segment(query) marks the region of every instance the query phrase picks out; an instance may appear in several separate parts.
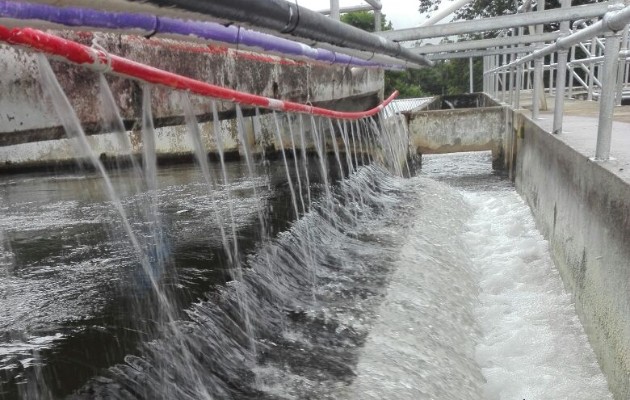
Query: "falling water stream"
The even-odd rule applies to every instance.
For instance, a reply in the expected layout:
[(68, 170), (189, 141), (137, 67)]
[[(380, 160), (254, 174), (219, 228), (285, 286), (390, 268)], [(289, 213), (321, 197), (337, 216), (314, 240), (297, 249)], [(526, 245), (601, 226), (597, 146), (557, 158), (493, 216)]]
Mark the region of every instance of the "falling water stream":
[[(8, 312), (0, 314), (0, 398), (227, 399), (602, 399), (611, 397), (573, 306), (550, 259), (547, 243), (536, 230), (531, 214), (508, 180), (492, 172), (488, 153), (426, 157), (420, 175), (402, 178), (404, 162), (394, 157), (405, 144), (399, 133), (400, 126), (377, 120), (350, 122), (272, 113), (271, 130), (279, 150), (279, 159), (264, 163), (255, 159), (246, 134), (246, 118), (237, 106), (237, 126), (244, 162), (225, 162), (216, 106), (213, 102), (214, 138), (220, 163), (209, 162), (188, 95), (180, 94), (197, 165), (157, 168), (149, 87), (144, 87), (143, 116), (144, 169), (131, 159), (131, 168), (107, 171), (90, 149), (89, 143), (45, 60), (40, 60), (43, 82), (78, 150), (93, 166), (77, 175), (21, 175), (0, 180), (0, 307)], [(132, 153), (106, 81), (101, 79), (105, 125), (118, 134), (123, 150)], [(262, 135), (260, 121), (253, 121), (255, 137)], [(379, 154), (391, 163), (387, 169), (379, 164)]]

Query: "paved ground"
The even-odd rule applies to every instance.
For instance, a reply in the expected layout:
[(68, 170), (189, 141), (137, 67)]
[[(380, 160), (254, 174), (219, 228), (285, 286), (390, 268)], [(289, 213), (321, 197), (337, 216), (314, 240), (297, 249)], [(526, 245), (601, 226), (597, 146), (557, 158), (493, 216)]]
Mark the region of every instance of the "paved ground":
[[(565, 109), (563, 121), (563, 133), (557, 137), (569, 145), (590, 158), (594, 157), (597, 137), (599, 103), (594, 101), (574, 100), (565, 100)], [(602, 165), (630, 183), (630, 106), (615, 107), (612, 138), (611, 155), (614, 159), (607, 162), (601, 162)], [(537, 124), (547, 130), (551, 131), (553, 120), (553, 113), (554, 97), (548, 96), (547, 101), (549, 109), (540, 113), (540, 118), (536, 120)], [(524, 94), (522, 102), (522, 108), (530, 109), (531, 102), (528, 93)]]

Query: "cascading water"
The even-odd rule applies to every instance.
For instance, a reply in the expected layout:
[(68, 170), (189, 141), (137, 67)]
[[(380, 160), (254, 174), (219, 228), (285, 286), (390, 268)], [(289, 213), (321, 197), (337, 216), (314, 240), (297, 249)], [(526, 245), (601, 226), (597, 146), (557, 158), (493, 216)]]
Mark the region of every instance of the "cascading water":
[[(107, 171), (91, 147), (47, 63), (41, 59), (42, 78), (69, 136), (78, 142), (77, 153), (88, 159), (96, 173), (85, 171), (81, 177), (38, 178), (0, 185), (3, 206), (0, 210), (0, 304), (10, 312), (0, 317), (0, 397), (14, 398), (269, 399), (431, 399), (557, 398), (570, 390), (572, 398), (605, 398), (609, 395), (583, 332), (546, 254), (546, 244), (534, 228), (527, 209), (506, 180), (491, 174), (487, 155), (427, 158), (422, 175), (404, 179), (406, 143), (399, 120), (334, 121), (309, 116), (253, 113), (253, 139), (248, 135), (247, 118), (236, 106), (236, 127), (244, 163), (226, 163), (217, 105), (212, 102), (212, 135), (204, 137), (187, 94), (179, 94), (198, 168), (174, 167), (157, 170), (156, 133), (152, 122), (150, 87), (144, 87), (142, 120), (143, 172), (131, 156), (132, 169)], [(116, 134), (125, 154), (132, 150), (105, 79), (101, 77), (104, 126)], [(280, 161), (260, 162), (253, 156), (254, 141), (266, 136), (274, 138)], [(563, 310), (565, 325), (508, 299), (515, 296), (523, 303), (537, 301)], [(220, 163), (209, 163), (205, 142), (214, 139)], [(530, 332), (537, 333), (525, 347), (505, 350)], [(525, 357), (536, 346), (555, 349), (541, 357)], [(540, 292), (534, 289), (552, 274), (555, 281)], [(530, 250), (517, 246), (525, 239)], [(526, 273), (525, 264), (538, 272)]]

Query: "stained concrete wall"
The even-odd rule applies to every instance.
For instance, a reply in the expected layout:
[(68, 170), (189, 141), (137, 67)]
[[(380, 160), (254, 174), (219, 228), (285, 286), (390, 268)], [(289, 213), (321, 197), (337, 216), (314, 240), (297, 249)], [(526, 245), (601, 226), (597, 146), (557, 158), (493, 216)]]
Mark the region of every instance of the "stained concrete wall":
[(593, 161), (542, 129), (522, 114), (515, 113), (514, 118), (517, 151), (515, 177), (516, 188), (529, 204), (536, 219), (539, 228), (549, 241), (553, 257), (567, 288), (574, 296), (577, 311), (616, 399), (623, 400), (630, 398), (630, 182), (621, 178), (615, 171)]
[[(99, 44), (114, 54), (210, 83), (268, 97), (299, 102), (307, 102), (340, 110), (357, 111), (375, 106), (383, 96), (383, 71), (296, 61), (220, 47), (161, 39), (147, 39), (127, 35), (55, 32), (90, 46), (95, 38)], [(13, 169), (20, 165), (35, 165), (68, 160), (75, 156), (75, 151), (67, 140), (48, 99), (44, 98), (35, 55), (26, 51), (6, 46), (0, 46), (0, 169)], [(112, 154), (120, 151), (113, 135), (103, 134), (99, 97), (98, 74), (76, 66), (52, 61), (53, 69), (87, 133), (96, 135), (90, 139), (96, 153)], [(192, 147), (183, 123), (180, 92), (156, 87), (152, 91), (152, 108), (158, 132), (157, 144), (159, 155), (166, 156), (191, 153)], [(132, 132), (137, 125), (141, 114), (142, 88), (137, 82), (113, 76), (107, 76), (118, 107), (137, 151), (141, 148), (138, 132)], [(228, 151), (238, 151), (238, 137), (233, 120), (235, 113), (233, 102), (217, 102), (220, 118), (233, 121), (222, 123), (222, 133)], [(206, 123), (212, 116), (211, 100), (192, 95), (192, 102), (199, 122)], [(213, 142), (210, 124), (202, 124), (202, 130), (211, 153)], [(270, 143), (263, 140), (257, 150)], [(245, 114), (252, 114), (253, 110), (244, 109)], [(272, 134), (271, 146), (275, 140)]]
[(418, 154), (432, 154), (477, 151), (491, 150), (493, 154), (493, 165), (496, 169), (504, 167), (507, 143), (506, 134), (509, 130), (508, 107), (500, 106), (490, 98), (482, 94), (477, 95), (449, 96), (439, 97), (423, 106), (410, 112), (405, 113), (409, 127), (410, 143), (411, 148)]

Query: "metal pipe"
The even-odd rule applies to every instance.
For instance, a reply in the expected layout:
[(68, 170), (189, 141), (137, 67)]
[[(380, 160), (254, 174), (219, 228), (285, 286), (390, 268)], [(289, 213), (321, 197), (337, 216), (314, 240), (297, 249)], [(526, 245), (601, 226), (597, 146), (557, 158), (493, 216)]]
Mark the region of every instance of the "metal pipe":
[(621, 39), (621, 43), (619, 55), (619, 61), (617, 77), (616, 92), (616, 105), (621, 106), (622, 102), (624, 81), (624, 68), (627, 61), (626, 57), (627, 49), (627, 45), (629, 34), (630, 25), (627, 25), (624, 29)]
[(618, 54), (620, 47), (620, 35), (617, 33), (607, 34), (606, 40), (603, 83), (600, 101), (598, 132), (595, 159), (601, 161), (605, 161), (609, 160), (611, 141), (612, 127), (615, 97), (615, 88), (618, 64)]
[(539, 119), (540, 103), (540, 99), (541, 95), (544, 96), (543, 83), (542, 75), (543, 73), (543, 67), (542, 69), (543, 59), (539, 58), (534, 61), (534, 88), (532, 100), (532, 119)]
[(473, 0), (457, 0), (448, 6), (441, 10), (440, 10), (418, 26), (422, 27), (426, 27), (434, 25), (445, 18), (450, 15), (457, 10), (471, 2)]
[(492, 48), (484, 50), (477, 50), (457, 52), (445, 53), (440, 53), (427, 55), (427, 59), (435, 61), (436, 60), (440, 60), (477, 57), (486, 56), (500, 54), (512, 53), (516, 50), (520, 53), (524, 53), (528, 54), (536, 50), (536, 48), (532, 46), (520, 46), (516, 47), (499, 49), (497, 48)]
[(554, 9), (530, 13), (526, 13), (479, 19), (478, 20), (454, 22), (446, 24), (380, 32), (380, 36), (395, 41), (408, 41), (443, 36), (457, 35), (524, 26), (587, 18), (599, 17), (607, 12), (609, 3), (607, 2), (572, 7), (568, 9)]
[(563, 49), (558, 51), (558, 63), (556, 81), (554, 112), (553, 126), (552, 133), (555, 134), (561, 134), (563, 122), (564, 104), (566, 77), (568, 50)]
[(479, 49), (486, 49), (494, 47), (518, 44), (524, 44), (553, 41), (559, 38), (560, 36), (559, 32), (551, 32), (538, 35), (530, 35), (519, 37), (514, 36), (502, 37), (490, 39), (472, 40), (461, 41), (452, 43), (438, 44), (427, 44), (415, 47), (414, 50), (418, 51), (422, 54), (430, 54), (443, 52)]
[(473, 93), (474, 91), (474, 86), (473, 67), (473, 59), (471, 56), (469, 59), (469, 93)]
[(334, 20), (339, 21), (340, 19), (340, 15), (339, 0), (330, 0), (330, 15), (328, 16)]
[(188, 21), (172, 18), (143, 14), (102, 11), (85, 8), (59, 7), (44, 5), (0, 0), (0, 17), (28, 21), (29, 26), (33, 25), (32, 20), (39, 20), (70, 27), (125, 30), (144, 35), (176, 35), (186, 38), (194, 37), (200, 39), (220, 42), (260, 51), (272, 52), (277, 54), (301, 57), (328, 63), (368, 67), (375, 67), (390, 68), (394, 65), (372, 60), (368, 61), (354, 56), (328, 50), (315, 48), (283, 38), (234, 26), (225, 26), (212, 22)]
[(522, 83), (522, 65), (518, 65), (516, 68), (516, 72), (515, 93), (514, 109), (519, 109), (520, 107), (520, 94)]
[[(341, 7), (339, 8), (339, 12), (340, 14), (356, 12), (365, 11), (369, 11), (373, 10), (372, 6), (371, 6), (367, 4), (362, 4), (358, 5)], [(330, 15), (331, 11), (331, 9), (327, 9), (325, 10), (318, 10), (317, 12), (323, 15)]]
[(375, 32), (379, 32), (382, 31), (382, 14), (381, 10), (374, 10), (374, 30)]
[(141, 1), (165, 7), (174, 7), (178, 9), (210, 15), (221, 19), (250, 25), (319, 42), (326, 42), (334, 45), (385, 54), (391, 56), (422, 65), (431, 66), (432, 62), (398, 44), (362, 30), (339, 22), (292, 2), (281, 0), (217, 0), (209, 1), (187, 0), (134, 0), (134, 2)]
[(382, 4), (380, 0), (363, 0), (367, 3), (372, 6), (374, 10), (382, 10)]
[[(561, 48), (557, 54), (558, 58), (557, 65), (556, 88), (555, 95), (554, 116), (552, 134), (561, 134), (562, 132), (564, 108), (564, 102), (566, 86), (568, 48)], [(569, 21), (562, 21), (560, 24), (560, 31), (562, 35), (568, 35), (570, 31), (569, 28)], [(571, 4), (571, 0), (561, 0), (561, 8), (565, 10), (569, 8)], [(558, 41), (562, 40), (561, 37)]]
[[(568, 71), (568, 98), (572, 98), (573, 96), (573, 81), (574, 83), (573, 74), (574, 70), (573, 72), (574, 67), (572, 63), (573, 62), (569, 62), (567, 63)], [(569, 58), (571, 60), (575, 60), (576, 54), (575, 55), (576, 50), (576, 46), (572, 46)]]
[[(593, 97), (593, 86), (595, 78), (594, 72), (595, 68), (594, 64), (589, 67), (588, 69), (588, 82), (587, 101), (592, 101)], [(590, 54), (589, 52), (590, 57), (591, 55), (592, 57), (596, 49), (596, 42), (593, 37), (591, 40)], [(585, 68), (585, 66), (582, 67)]]
[[(630, 21), (630, 6), (625, 6), (616, 4), (610, 6), (611, 11), (607, 13), (602, 20), (586, 28), (565, 37), (559, 39), (554, 43), (546, 47), (511, 63), (500, 67), (495, 70), (511, 67), (516, 64), (525, 62), (554, 53), (561, 49), (568, 49), (577, 43), (585, 41), (598, 35), (606, 31), (621, 31)], [(493, 70), (486, 73), (494, 72)]]

